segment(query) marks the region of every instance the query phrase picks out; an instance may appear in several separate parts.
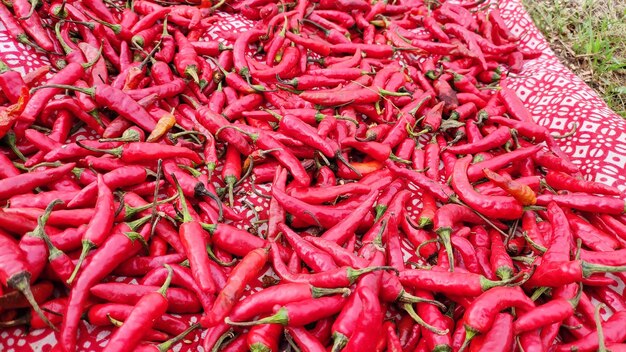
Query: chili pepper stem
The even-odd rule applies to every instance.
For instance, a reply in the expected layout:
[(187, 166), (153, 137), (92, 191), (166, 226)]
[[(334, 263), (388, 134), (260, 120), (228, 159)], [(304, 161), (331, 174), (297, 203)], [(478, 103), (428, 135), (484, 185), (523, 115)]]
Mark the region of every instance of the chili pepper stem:
[(602, 303), (597, 306), (594, 312), (594, 315), (598, 338), (598, 352), (607, 352), (604, 335), (602, 324), (602, 319), (600, 313), (600, 312), (606, 305)]
[(210, 245), (206, 246), (207, 253), (210, 258), (221, 266), (228, 267), (234, 266), (237, 262), (237, 261), (238, 260), (234, 259), (230, 262), (225, 262), (219, 259), (214, 253)]
[(225, 333), (218, 338), (210, 352), (217, 352), (221, 350), (221, 348), (225, 341), (227, 341), (231, 339), (235, 336), (233, 329), (230, 329)]
[(161, 287), (159, 288), (157, 292), (158, 292), (165, 297), (166, 297), (166, 292), (170, 285), (172, 280), (173, 274), (173, 270), (169, 264), (164, 264), (164, 266), (167, 270), (168, 274), (165, 281)]
[(161, 352), (165, 352), (170, 351), (172, 346), (182, 340), (190, 333), (201, 326), (199, 323), (195, 323), (185, 330), (178, 335), (169, 340), (162, 343), (156, 346), (159, 351)]
[(223, 218), (223, 207), (221, 199), (216, 195), (212, 193), (207, 190), (205, 185), (201, 182), (198, 182), (194, 188), (194, 192), (198, 195), (205, 196), (210, 198), (214, 201), (215, 201), (218, 207), (218, 221), (221, 221)]
[(545, 253), (547, 250), (548, 249), (540, 245), (531, 239), (528, 235), (526, 231), (523, 231), (522, 233), (524, 238), (532, 247), (540, 252)]
[(625, 272), (626, 270), (626, 266), (607, 266), (595, 264), (588, 263), (584, 261), (581, 261), (582, 270), (583, 272), (583, 276), (586, 278), (596, 273), (604, 273)]
[(444, 304), (435, 300), (427, 299), (418, 297), (411, 294), (405, 291), (402, 291), (401, 295), (400, 293), (399, 301), (403, 303), (409, 304), (418, 303), (425, 303), (434, 305), (439, 308), (443, 310), (447, 308)]
[(53, 88), (66, 89), (76, 91), (90, 96), (93, 98), (95, 95), (95, 89), (91, 88), (82, 88), (69, 85), (59, 84), (47, 84), (49, 85), (44, 85), (32, 88), (31, 88), (30, 92), (31, 94), (36, 91), (42, 89), (49, 88)]
[(312, 286), (311, 287), (312, 297), (315, 298), (319, 298), (325, 296), (331, 295), (340, 294), (344, 297), (348, 297), (351, 293), (351, 290), (348, 288), (320, 288)]
[[(56, 327), (48, 320), (39, 306), (32, 293), (30, 286), (30, 282), (31, 274), (27, 272), (23, 272), (12, 276), (12, 277), (7, 280), (7, 286), (14, 288), (21, 292), (33, 308), (39, 317), (49, 326), (54, 330), (58, 331)], [(33, 235), (39, 237), (44, 238), (41, 234), (45, 235), (44, 230), (45, 225), (54, 207), (62, 201), (58, 200), (53, 200), (46, 208), (43, 214), (39, 217), (37, 226), (33, 231)]]
[(175, 175), (176, 174), (170, 174), (173, 179), (175, 183), (180, 199), (179, 199), (183, 216), (183, 222), (189, 222), (193, 220), (191, 216), (187, 207), (187, 203), (181, 187)]
[(287, 325), (289, 321), (288, 311), (284, 307), (279, 309), (276, 313), (270, 316), (257, 320), (245, 322), (234, 322), (228, 317), (225, 318), (225, 322), (230, 325), (237, 326), (247, 327), (248, 326), (253, 326), (263, 324), (278, 324)]
[(30, 321), (30, 317), (29, 315), (25, 315), (25, 316), (9, 321), (0, 322), (0, 327), (3, 328), (9, 328), (18, 326), (27, 325)]
[(33, 309), (36, 313), (42, 320), (48, 326), (55, 331), (59, 331), (49, 320), (44, 314), (42, 310), (39, 306), (32, 293), (30, 283), (30, 273), (20, 273), (7, 280), (7, 285), (21, 292), (27, 300)]
[(469, 345), (471, 341), (477, 334), (477, 332), (470, 328), (466, 325), (465, 328), (465, 339), (462, 345), (458, 351), (459, 352), (464, 352), (465, 350)]
[(179, 196), (178, 194), (174, 194), (174, 195), (170, 197), (153, 203), (147, 204), (143, 206), (137, 207), (131, 207), (127, 205), (124, 206), (125, 216), (125, 218), (129, 218), (128, 219), (132, 218), (138, 213), (142, 212), (146, 210), (154, 207), (154, 205), (158, 205), (165, 204), (169, 203), (178, 198)]
[(454, 271), (454, 256), (450, 237), (451, 233), (451, 229), (447, 228), (437, 229), (437, 233), (443, 244), (448, 258), (450, 268), (449, 269), (450, 273)]
[(185, 74), (192, 78), (192, 79), (196, 84), (200, 84), (200, 80), (198, 75), (197, 68), (194, 66), (188, 66), (185, 70)]
[(229, 205), (232, 207), (234, 204), (234, 198), (233, 189), (237, 181), (236, 177), (230, 176), (226, 176), (224, 180), (228, 189)]
[(339, 352), (347, 345), (348, 341), (348, 337), (340, 333), (336, 332), (334, 333), (333, 334), (333, 345), (331, 349), (331, 352)]
[(119, 158), (122, 154), (122, 147), (112, 148), (114, 149), (103, 149), (90, 147), (85, 145), (79, 141), (76, 141), (76, 144), (80, 147), (86, 149), (90, 151), (108, 154), (113, 155)]
[(81, 267), (84, 260), (90, 251), (91, 249), (95, 247), (94, 244), (89, 241), (83, 241), (82, 244), (82, 249), (77, 263), (72, 273), (66, 282), (67, 284), (71, 286), (79, 271)]
[[(501, 286), (519, 286), (523, 284), (530, 277), (528, 273), (521, 272), (516, 275), (506, 280), (496, 281), (488, 279), (484, 277), (481, 278), (481, 287), (483, 287), (485, 291), (491, 288)], [(514, 282), (520, 278), (522, 278), (522, 280), (518, 282)]]
[(449, 331), (448, 329), (444, 330), (441, 330), (427, 323), (417, 314), (413, 308), (412, 304), (408, 303), (404, 303), (402, 307), (416, 322), (419, 325), (423, 327), (431, 332), (436, 334), (439, 335), (446, 335)]

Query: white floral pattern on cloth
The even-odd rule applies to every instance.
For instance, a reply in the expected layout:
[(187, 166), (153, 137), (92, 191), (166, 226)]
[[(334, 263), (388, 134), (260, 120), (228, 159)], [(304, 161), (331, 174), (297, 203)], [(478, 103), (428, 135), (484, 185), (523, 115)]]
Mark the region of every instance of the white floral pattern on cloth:
[[(608, 108), (595, 92), (559, 62), (538, 30), (534, 25), (518, 0), (504, 0), (499, 3), (502, 15), (514, 34), (520, 36), (522, 46), (527, 49), (538, 49), (544, 52), (542, 56), (525, 64), (523, 70), (517, 78), (510, 78), (506, 84), (515, 90), (533, 114), (538, 123), (549, 128), (554, 133), (562, 134), (570, 130), (574, 121), (580, 126), (573, 137), (559, 141), (560, 145), (576, 164), (580, 165), (582, 173), (586, 178), (614, 185), (626, 191), (626, 122)], [(55, 347), (57, 340), (53, 330), (42, 329), (26, 332), (24, 328), (14, 328), (0, 331), (0, 351), (13, 352), (39, 352), (62, 351)], [(32, 48), (14, 42), (0, 22), (0, 59), (19, 72), (26, 73), (48, 62)], [(86, 323), (80, 325), (78, 350), (82, 352), (102, 351), (111, 333), (110, 329), (92, 326)], [(244, 184), (243, 197), (238, 198), (236, 206), (251, 220), (257, 211), (262, 219), (268, 206), (267, 200), (254, 195), (249, 184)], [(205, 34), (212, 39), (219, 38), (220, 32), (241, 33), (254, 24), (238, 16), (220, 13), (221, 20)], [(202, 351), (201, 338), (197, 336), (191, 344), (178, 344), (173, 351)], [(405, 259), (409, 260), (412, 252), (410, 243), (403, 243)], [(417, 210), (419, 203), (419, 192), (408, 207)], [(261, 289), (261, 280), (248, 291), (257, 291)], [(266, 193), (268, 188), (260, 184), (256, 190)], [(187, 316), (191, 322), (197, 322), (198, 316)], [(241, 228), (249, 228), (249, 222), (238, 224)], [(86, 133), (77, 138), (95, 138)], [(130, 283), (131, 279), (117, 278), (121, 281)], [(253, 210), (243, 205), (244, 201), (252, 206)], [(269, 268), (265, 275), (274, 275)], [(263, 234), (265, 227), (261, 226), (258, 230)]]

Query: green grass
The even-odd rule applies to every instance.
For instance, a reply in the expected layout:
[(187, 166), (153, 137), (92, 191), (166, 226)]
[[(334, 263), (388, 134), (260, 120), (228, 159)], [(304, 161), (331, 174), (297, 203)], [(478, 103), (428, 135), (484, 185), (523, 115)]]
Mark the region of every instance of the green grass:
[(524, 5), (539, 28), (550, 43), (552, 48), (562, 61), (588, 84), (597, 91), (614, 111), (626, 118), (626, 0), (523, 0)]

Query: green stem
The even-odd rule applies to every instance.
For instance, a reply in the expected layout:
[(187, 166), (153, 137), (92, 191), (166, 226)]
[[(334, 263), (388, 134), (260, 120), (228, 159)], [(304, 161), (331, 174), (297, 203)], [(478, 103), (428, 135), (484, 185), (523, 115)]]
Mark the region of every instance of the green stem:
[(225, 322), (230, 325), (243, 327), (252, 326), (263, 324), (276, 324), (287, 325), (289, 322), (289, 312), (285, 307), (281, 307), (276, 313), (270, 316), (257, 320), (245, 322), (233, 322), (229, 317), (225, 318)]
[(44, 323), (50, 327), (55, 331), (59, 331), (49, 320), (44, 314), (34, 297), (31, 290), (30, 281), (31, 274), (25, 271), (14, 275), (7, 280), (7, 286), (14, 288), (18, 290), (22, 293), (38, 316), (41, 318)]
[(164, 297), (166, 297), (166, 293), (171, 283), (173, 275), (173, 271), (170, 265), (168, 264), (164, 264), (164, 267), (168, 270), (168, 274), (164, 283), (163, 284), (157, 291), (159, 293)]
[(450, 237), (451, 233), (451, 229), (447, 228), (441, 228), (436, 231), (444, 246), (448, 259), (450, 268), (449, 269), (450, 273), (454, 271), (454, 256)]
[(193, 221), (193, 219), (190, 214), (188, 209), (186, 200), (179, 182), (178, 181), (175, 175), (176, 174), (170, 174), (173, 179), (175, 183), (180, 200), (181, 208), (183, 216), (183, 222), (189, 222)]
[(67, 284), (71, 286), (77, 275), (86, 257), (91, 249), (95, 247), (95, 245), (89, 241), (83, 240), (82, 243), (82, 249), (77, 263), (72, 273), (66, 282)]
[(199, 323), (195, 323), (175, 337), (156, 346), (160, 352), (165, 352), (170, 351), (172, 346), (182, 340), (190, 333), (201, 326)]
[(417, 314), (413, 308), (412, 304), (408, 303), (404, 304), (402, 308), (415, 320), (417, 324), (423, 327), (429, 331), (438, 335), (446, 335), (449, 331), (449, 329), (442, 330), (427, 323)]
[(607, 352), (606, 346), (605, 343), (605, 339), (602, 325), (602, 321), (600, 313), (600, 311), (607, 305), (603, 304), (599, 304), (596, 308), (594, 312), (594, 315), (596, 326), (598, 338), (598, 352)]

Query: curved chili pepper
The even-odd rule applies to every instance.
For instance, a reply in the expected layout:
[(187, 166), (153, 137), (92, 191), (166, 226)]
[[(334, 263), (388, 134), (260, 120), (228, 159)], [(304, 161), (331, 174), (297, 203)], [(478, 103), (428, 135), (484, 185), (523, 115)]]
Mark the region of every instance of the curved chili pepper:
[(477, 224), (482, 224), (484, 221), (469, 208), (454, 204), (447, 204), (436, 210), (433, 222), (433, 228), (437, 234), (441, 239), (448, 254), (448, 257), (451, 264), (451, 272), (453, 269), (453, 256), (450, 238), (454, 227), (457, 223), (462, 221)]
[(515, 334), (519, 334), (531, 331), (554, 323), (561, 322), (574, 314), (582, 293), (580, 288), (577, 296), (570, 300), (562, 299), (564, 298), (556, 298), (521, 315), (517, 318), (513, 326)]
[[(211, 297), (205, 293), (195, 281), (189, 269), (176, 264), (169, 264), (173, 271), (172, 283), (195, 293), (203, 308), (206, 312), (210, 309), (213, 303)], [(140, 284), (145, 285), (152, 286), (160, 284), (164, 281), (167, 275), (167, 270), (162, 266), (152, 270), (145, 275), (140, 282)], [(218, 281), (215, 285), (219, 286)], [(175, 333), (181, 333), (179, 331)]]
[(252, 279), (257, 277), (259, 273), (263, 268), (268, 259), (268, 250), (263, 248), (259, 248), (247, 254), (233, 270), (228, 278), (226, 285), (219, 293), (209, 314), (202, 317), (201, 322), (203, 326), (212, 326), (220, 322), (227, 317), (243, 293), (244, 288)]
[(468, 168), (471, 161), (471, 156), (467, 156), (456, 161), (454, 172), (452, 178), (452, 186), (459, 197), (474, 209), (491, 218), (512, 219), (521, 217), (523, 211), (522, 207), (515, 198), (503, 196), (485, 196), (481, 195), (474, 190), (468, 179)]
[(492, 327), (484, 336), (480, 349), (486, 351), (504, 351), (510, 348), (514, 341), (513, 318), (511, 314), (505, 313), (498, 313)]
[(492, 328), (498, 312), (509, 307), (514, 307), (529, 310), (535, 307), (534, 302), (528, 298), (522, 290), (518, 288), (497, 287), (487, 291), (479, 296), (466, 311), (464, 317), (464, 322), (466, 329), (466, 337), (464, 347), (477, 334), (482, 334), (486, 333)]
[(481, 152), (490, 150), (499, 147), (503, 145), (511, 139), (511, 133), (509, 127), (500, 127), (485, 137), (474, 143), (471, 143), (458, 146), (454, 146), (447, 148), (448, 151), (453, 153), (460, 154), (475, 154)]
[(168, 307), (168, 301), (166, 293), (171, 281), (172, 271), (166, 266), (169, 270), (168, 276), (165, 282), (161, 288), (142, 297), (136, 304), (122, 326), (111, 337), (105, 347), (104, 351), (116, 351), (126, 348), (135, 348), (141, 340), (142, 336), (146, 331), (146, 327), (151, 327), (155, 320), (163, 315)]
[(312, 274), (293, 274), (289, 272), (286, 266), (280, 257), (278, 247), (273, 243), (271, 243), (271, 259), (275, 270), (278, 275), (286, 281), (292, 283), (308, 283), (317, 287), (330, 288), (345, 287), (350, 285), (362, 275), (366, 274), (373, 271), (384, 270), (390, 269), (390, 267), (383, 266), (379, 267), (368, 267), (360, 269), (354, 269), (350, 267), (342, 267), (322, 273)]
[(459, 236), (453, 236), (451, 239), (452, 246), (461, 254), (463, 261), (464, 266), (466, 267), (468, 271), (478, 274), (482, 274), (482, 269), (481, 269), (478, 261), (476, 252), (469, 240)]
[(453, 195), (453, 191), (446, 185), (440, 183), (425, 176), (418, 172), (399, 167), (392, 161), (386, 161), (385, 164), (395, 175), (403, 177), (409, 180), (419, 187), (424, 189), (436, 197), (441, 201), (448, 201), (450, 196)]
[(156, 124), (153, 118), (146, 112), (144, 108), (128, 95), (124, 92), (118, 89), (108, 85), (98, 85), (92, 88), (82, 88), (64, 85), (65, 82), (58, 83), (51, 80), (46, 85), (40, 87), (53, 87), (44, 90), (46, 91), (51, 90), (53, 94), (59, 89), (71, 89), (90, 96), (95, 99), (97, 104), (117, 112), (119, 115), (136, 124), (145, 130), (152, 131)]
[(288, 226), (281, 222), (278, 226), (278, 230), (284, 235), (286, 239), (300, 259), (315, 272), (322, 272), (338, 268), (331, 256), (315, 247), (302, 239), (299, 235), (292, 231)]
[(76, 281), (73, 288), (70, 293), (67, 312), (64, 316), (60, 340), (66, 349), (72, 350), (76, 345), (76, 335), (80, 318), (89, 293), (89, 289), (113, 271), (121, 261), (129, 258), (141, 250), (141, 244), (135, 239), (139, 237), (147, 238), (150, 228), (145, 225), (141, 234), (133, 233), (127, 234), (122, 231), (131, 229), (124, 224), (119, 226), (119, 230), (112, 233), (100, 249), (94, 254), (89, 263), (83, 270)]

